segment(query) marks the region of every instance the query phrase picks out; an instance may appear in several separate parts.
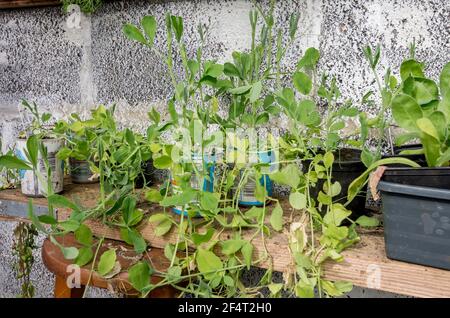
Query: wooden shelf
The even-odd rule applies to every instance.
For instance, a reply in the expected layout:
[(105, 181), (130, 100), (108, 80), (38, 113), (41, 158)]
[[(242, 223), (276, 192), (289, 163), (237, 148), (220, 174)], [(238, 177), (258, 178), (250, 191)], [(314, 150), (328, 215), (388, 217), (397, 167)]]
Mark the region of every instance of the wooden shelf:
[(62, 1), (58, 0), (0, 0), (0, 9), (11, 8), (33, 7), (44, 6), (53, 6), (60, 5)]
[[(450, 297), (450, 271), (413, 264), (391, 260), (386, 257), (383, 235), (379, 232), (360, 234), (361, 240), (357, 245), (343, 252), (344, 259), (341, 263), (327, 262), (324, 266), (324, 277), (331, 280), (343, 280), (351, 282), (357, 286), (406, 295), (420, 297)], [(272, 260), (274, 270), (283, 272), (291, 267), (291, 257), (287, 246), (288, 238), (285, 233), (276, 233), (266, 240), (266, 245)], [(98, 185), (68, 185), (65, 192), (66, 196), (72, 199), (78, 200), (88, 207), (94, 205), (98, 197)], [(144, 221), (139, 230), (151, 246), (162, 248), (169, 242), (175, 243), (176, 235), (172, 230), (163, 237), (154, 236), (154, 225)], [(120, 241), (119, 230), (108, 227), (97, 221), (88, 221), (88, 224), (96, 235)], [(6, 206), (11, 201), (25, 205), (29, 199), (23, 196), (19, 190), (5, 190), (0, 192), (0, 210)], [(255, 247), (254, 258), (258, 258), (263, 251), (263, 243), (259, 238), (252, 241)], [(58, 218), (62, 220), (70, 216), (70, 212), (61, 208), (58, 212)], [(156, 205), (152, 205), (145, 209), (150, 214), (161, 211)], [(46, 199), (34, 199), (33, 204), (39, 206), (46, 205)], [(230, 232), (221, 232), (219, 239), (226, 239), (230, 238)], [(284, 206), (285, 213), (289, 214), (289, 206)], [(252, 233), (247, 232), (243, 236), (248, 238)], [(260, 267), (266, 267), (270, 266), (267, 262)]]

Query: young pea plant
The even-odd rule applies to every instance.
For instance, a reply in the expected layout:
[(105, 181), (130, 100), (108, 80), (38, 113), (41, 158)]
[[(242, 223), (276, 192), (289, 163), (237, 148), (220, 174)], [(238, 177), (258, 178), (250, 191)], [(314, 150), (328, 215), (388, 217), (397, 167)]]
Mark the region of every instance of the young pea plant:
[(426, 161), (429, 167), (449, 166), (450, 157), (450, 146), (448, 130), (450, 126), (450, 96), (449, 92), (450, 72), (450, 63), (445, 64), (441, 72), (439, 85), (431, 79), (425, 77), (423, 67), (425, 66), (412, 58), (403, 62), (400, 69), (402, 91), (392, 99), (392, 112), (395, 122), (407, 132), (397, 139), (398, 144), (417, 139), (421, 141), (423, 148), (421, 152), (425, 154)]
[[(227, 118), (216, 117), (223, 127), (230, 128), (240, 127), (245, 128), (254, 128), (266, 124), (272, 115), (278, 115), (279, 110), (274, 104), (274, 98), (271, 86), (275, 85), (279, 90), (281, 86), (281, 79), (286, 73), (281, 68), (282, 61), (295, 38), (298, 26), (299, 15), (295, 14), (290, 16), (289, 25), (289, 37), (287, 45), (283, 47), (283, 34), (280, 29), (275, 35), (274, 5), (276, 1), (271, 0), (267, 14), (255, 0), (254, 2), (256, 10), (250, 12), (249, 16), (251, 28), (251, 47), (249, 52), (233, 52), (233, 62), (228, 62), (223, 65), (224, 74), (227, 79), (217, 83), (220, 93), (230, 100), (230, 104)], [(262, 25), (259, 37), (255, 36), (260, 17), (262, 18)]]
[(15, 187), (16, 183), (19, 178), (19, 176), (16, 169), (8, 169), (4, 163), (1, 163), (8, 158), (13, 158), (14, 156), (13, 151), (9, 150), (5, 153), (2, 152), (2, 141), (0, 137), (0, 190), (2, 189), (6, 189)]
[(47, 113), (40, 113), (37, 104), (34, 102), (29, 103), (28, 101), (22, 99), (21, 105), (31, 114), (32, 118), (31, 123), (27, 126), (26, 130), (19, 133), (19, 138), (26, 138), (32, 135), (38, 136), (42, 139), (49, 138), (53, 137), (53, 129), (49, 123), (50, 119), (52, 118), (51, 114)]
[[(401, 82), (392, 96), (389, 100), (388, 106), (392, 111), (394, 121), (406, 132), (396, 138), (396, 144), (401, 145), (412, 140), (418, 140), (422, 143), (423, 149), (401, 152), (400, 156), (404, 154), (424, 154), (429, 167), (449, 166), (450, 154), (448, 138), (450, 99), (449, 87), (450, 79), (450, 63), (445, 64), (441, 72), (439, 85), (432, 80), (425, 77), (423, 64), (414, 59), (414, 44), (411, 50), (411, 58), (404, 60), (400, 67)], [(421, 167), (417, 163), (406, 158), (397, 157), (383, 159), (373, 162), (361, 176), (353, 181), (349, 188), (348, 200), (352, 200), (356, 192), (365, 185), (371, 172), (379, 166), (390, 164), (401, 164), (412, 167)]]

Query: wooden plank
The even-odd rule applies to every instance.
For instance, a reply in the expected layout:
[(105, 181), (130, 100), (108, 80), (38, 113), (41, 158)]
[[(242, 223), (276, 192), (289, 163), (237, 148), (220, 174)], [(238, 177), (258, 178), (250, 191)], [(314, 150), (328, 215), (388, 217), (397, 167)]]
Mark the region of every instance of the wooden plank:
[[(323, 276), (331, 280), (340, 280), (349, 281), (357, 286), (418, 297), (450, 297), (450, 271), (391, 260), (386, 257), (382, 233), (361, 234), (361, 242), (355, 246), (343, 252), (344, 261), (340, 263), (330, 262), (325, 263)], [(284, 272), (291, 266), (291, 258), (289, 254), (287, 234), (277, 233), (263, 242), (259, 236), (252, 241), (255, 247), (254, 259), (263, 253), (265, 243), (273, 263), (274, 270)], [(98, 197), (98, 185), (86, 185), (81, 186), (68, 186), (65, 195), (71, 198), (76, 198), (88, 206), (94, 205)], [(154, 225), (145, 222), (139, 229), (146, 240), (154, 247), (162, 248), (169, 242), (175, 243), (177, 235), (173, 230), (163, 237), (154, 236)], [(96, 235), (103, 236), (111, 239), (120, 240), (119, 230), (104, 225), (98, 221), (89, 220), (88, 224)], [(0, 191), (0, 201), (6, 199), (22, 201), (28, 201), (16, 190)], [(70, 215), (70, 211), (62, 209), (59, 212), (59, 219), (65, 219)], [(145, 207), (149, 214), (161, 211), (156, 205)], [(220, 240), (229, 239), (231, 232), (225, 231), (220, 234)], [(253, 235), (253, 231), (244, 231), (244, 237), (248, 238)], [(258, 265), (266, 268), (270, 266), (270, 261)], [(45, 200), (39, 199), (35, 203), (45, 204)], [(284, 204), (284, 208), (289, 215), (289, 208)]]
[(31, 7), (46, 6), (53, 6), (60, 5), (62, 1), (58, 0), (12, 0), (14, 1), (8, 0), (0, 0), (0, 9), (15, 8)]
[(384, 239), (382, 235), (372, 235), (361, 235), (361, 241), (358, 245), (343, 252), (344, 261), (340, 263), (327, 262), (324, 267), (324, 276), (331, 280), (340, 280), (349, 281), (357, 286), (417, 297), (421, 297), (446, 298), (450, 297), (450, 271), (392, 260), (386, 258)]
[[(254, 259), (256, 260), (264, 258), (265, 252), (264, 245), (266, 245), (270, 258), (265, 261), (258, 264), (258, 266), (265, 268), (269, 267), (272, 261), (275, 270), (282, 271), (286, 269), (288, 263), (290, 263), (291, 259), (288, 247), (288, 241), (287, 236), (280, 233), (275, 233), (269, 240), (263, 241), (258, 237), (252, 241), (254, 248)], [(176, 243), (178, 235), (176, 227), (174, 227), (163, 237), (155, 235), (155, 223), (144, 222), (138, 229), (144, 238), (149, 242), (150, 246), (160, 248), (164, 248), (167, 243)], [(119, 230), (105, 225), (98, 221), (92, 220), (85, 222), (96, 235), (116, 240), (121, 240)], [(231, 239), (233, 231), (222, 231), (216, 238), (221, 241)], [(58, 218), (65, 221), (70, 215), (70, 211), (61, 208), (58, 212)], [(145, 210), (148, 215), (157, 213), (161, 211), (157, 205), (150, 205)], [(255, 230), (243, 230), (243, 239), (250, 240), (255, 233)]]

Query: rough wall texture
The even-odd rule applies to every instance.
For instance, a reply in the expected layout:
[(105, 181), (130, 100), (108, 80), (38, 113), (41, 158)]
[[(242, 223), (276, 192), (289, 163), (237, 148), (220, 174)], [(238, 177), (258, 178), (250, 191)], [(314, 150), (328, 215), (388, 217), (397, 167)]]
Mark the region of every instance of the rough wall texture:
[[(229, 59), (233, 50), (244, 49), (249, 45), (250, 26), (248, 20), (248, 12), (252, 7), (251, 1), (241, 0), (145, 1), (141, 0), (110, 1), (91, 16), (82, 16), (80, 21), (72, 14), (65, 14), (57, 7), (0, 11), (0, 136), (3, 141), (3, 150), (12, 145), (16, 134), (27, 119), (18, 111), (20, 98), (34, 100), (44, 109), (50, 110), (57, 118), (75, 111), (83, 113), (96, 104), (117, 102), (119, 121), (142, 129), (146, 126), (145, 115), (149, 106), (154, 104), (165, 115), (164, 100), (172, 92), (165, 68), (156, 56), (139, 45), (125, 40), (120, 27), (127, 22), (137, 23), (142, 16), (150, 14), (157, 17), (159, 24), (163, 25), (164, 13), (168, 11), (184, 17), (186, 34), (190, 48), (195, 48), (199, 41), (194, 30), (199, 22), (209, 25), (210, 31), (205, 52), (206, 58), (216, 58), (222, 61)], [(381, 44), (383, 49), (382, 64), (398, 70), (401, 59), (408, 54), (408, 45), (414, 38), (417, 43), (417, 57), (428, 62), (427, 74), (435, 78), (450, 55), (450, 2), (439, 0), (402, 0), (389, 2), (381, 0), (360, 1), (346, 0), (287, 0), (278, 2), (276, 11), (279, 23), (285, 25), (289, 12), (301, 13), (298, 36), (294, 42), (284, 66), (293, 67), (299, 54), (312, 45), (322, 51), (321, 69), (337, 75), (344, 97), (358, 101), (363, 94), (373, 86), (372, 78), (360, 48), (367, 44)], [(17, 290), (6, 283), (14, 281), (9, 266), (11, 262), (10, 248), (11, 224), (2, 222), (0, 226), (0, 297), (16, 294)], [(39, 296), (50, 296), (48, 282), (50, 276), (38, 261), (36, 275)], [(164, 38), (157, 35), (157, 48), (164, 49)], [(356, 291), (355, 296), (364, 294), (360, 291)]]

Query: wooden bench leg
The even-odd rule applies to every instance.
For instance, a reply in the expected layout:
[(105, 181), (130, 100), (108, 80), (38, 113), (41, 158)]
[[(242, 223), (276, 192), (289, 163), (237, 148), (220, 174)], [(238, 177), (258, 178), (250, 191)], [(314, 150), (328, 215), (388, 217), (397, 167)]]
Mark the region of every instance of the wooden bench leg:
[(85, 286), (81, 286), (80, 288), (69, 288), (67, 285), (66, 278), (60, 276), (56, 276), (54, 292), (54, 297), (57, 298), (82, 298), (85, 288)]

